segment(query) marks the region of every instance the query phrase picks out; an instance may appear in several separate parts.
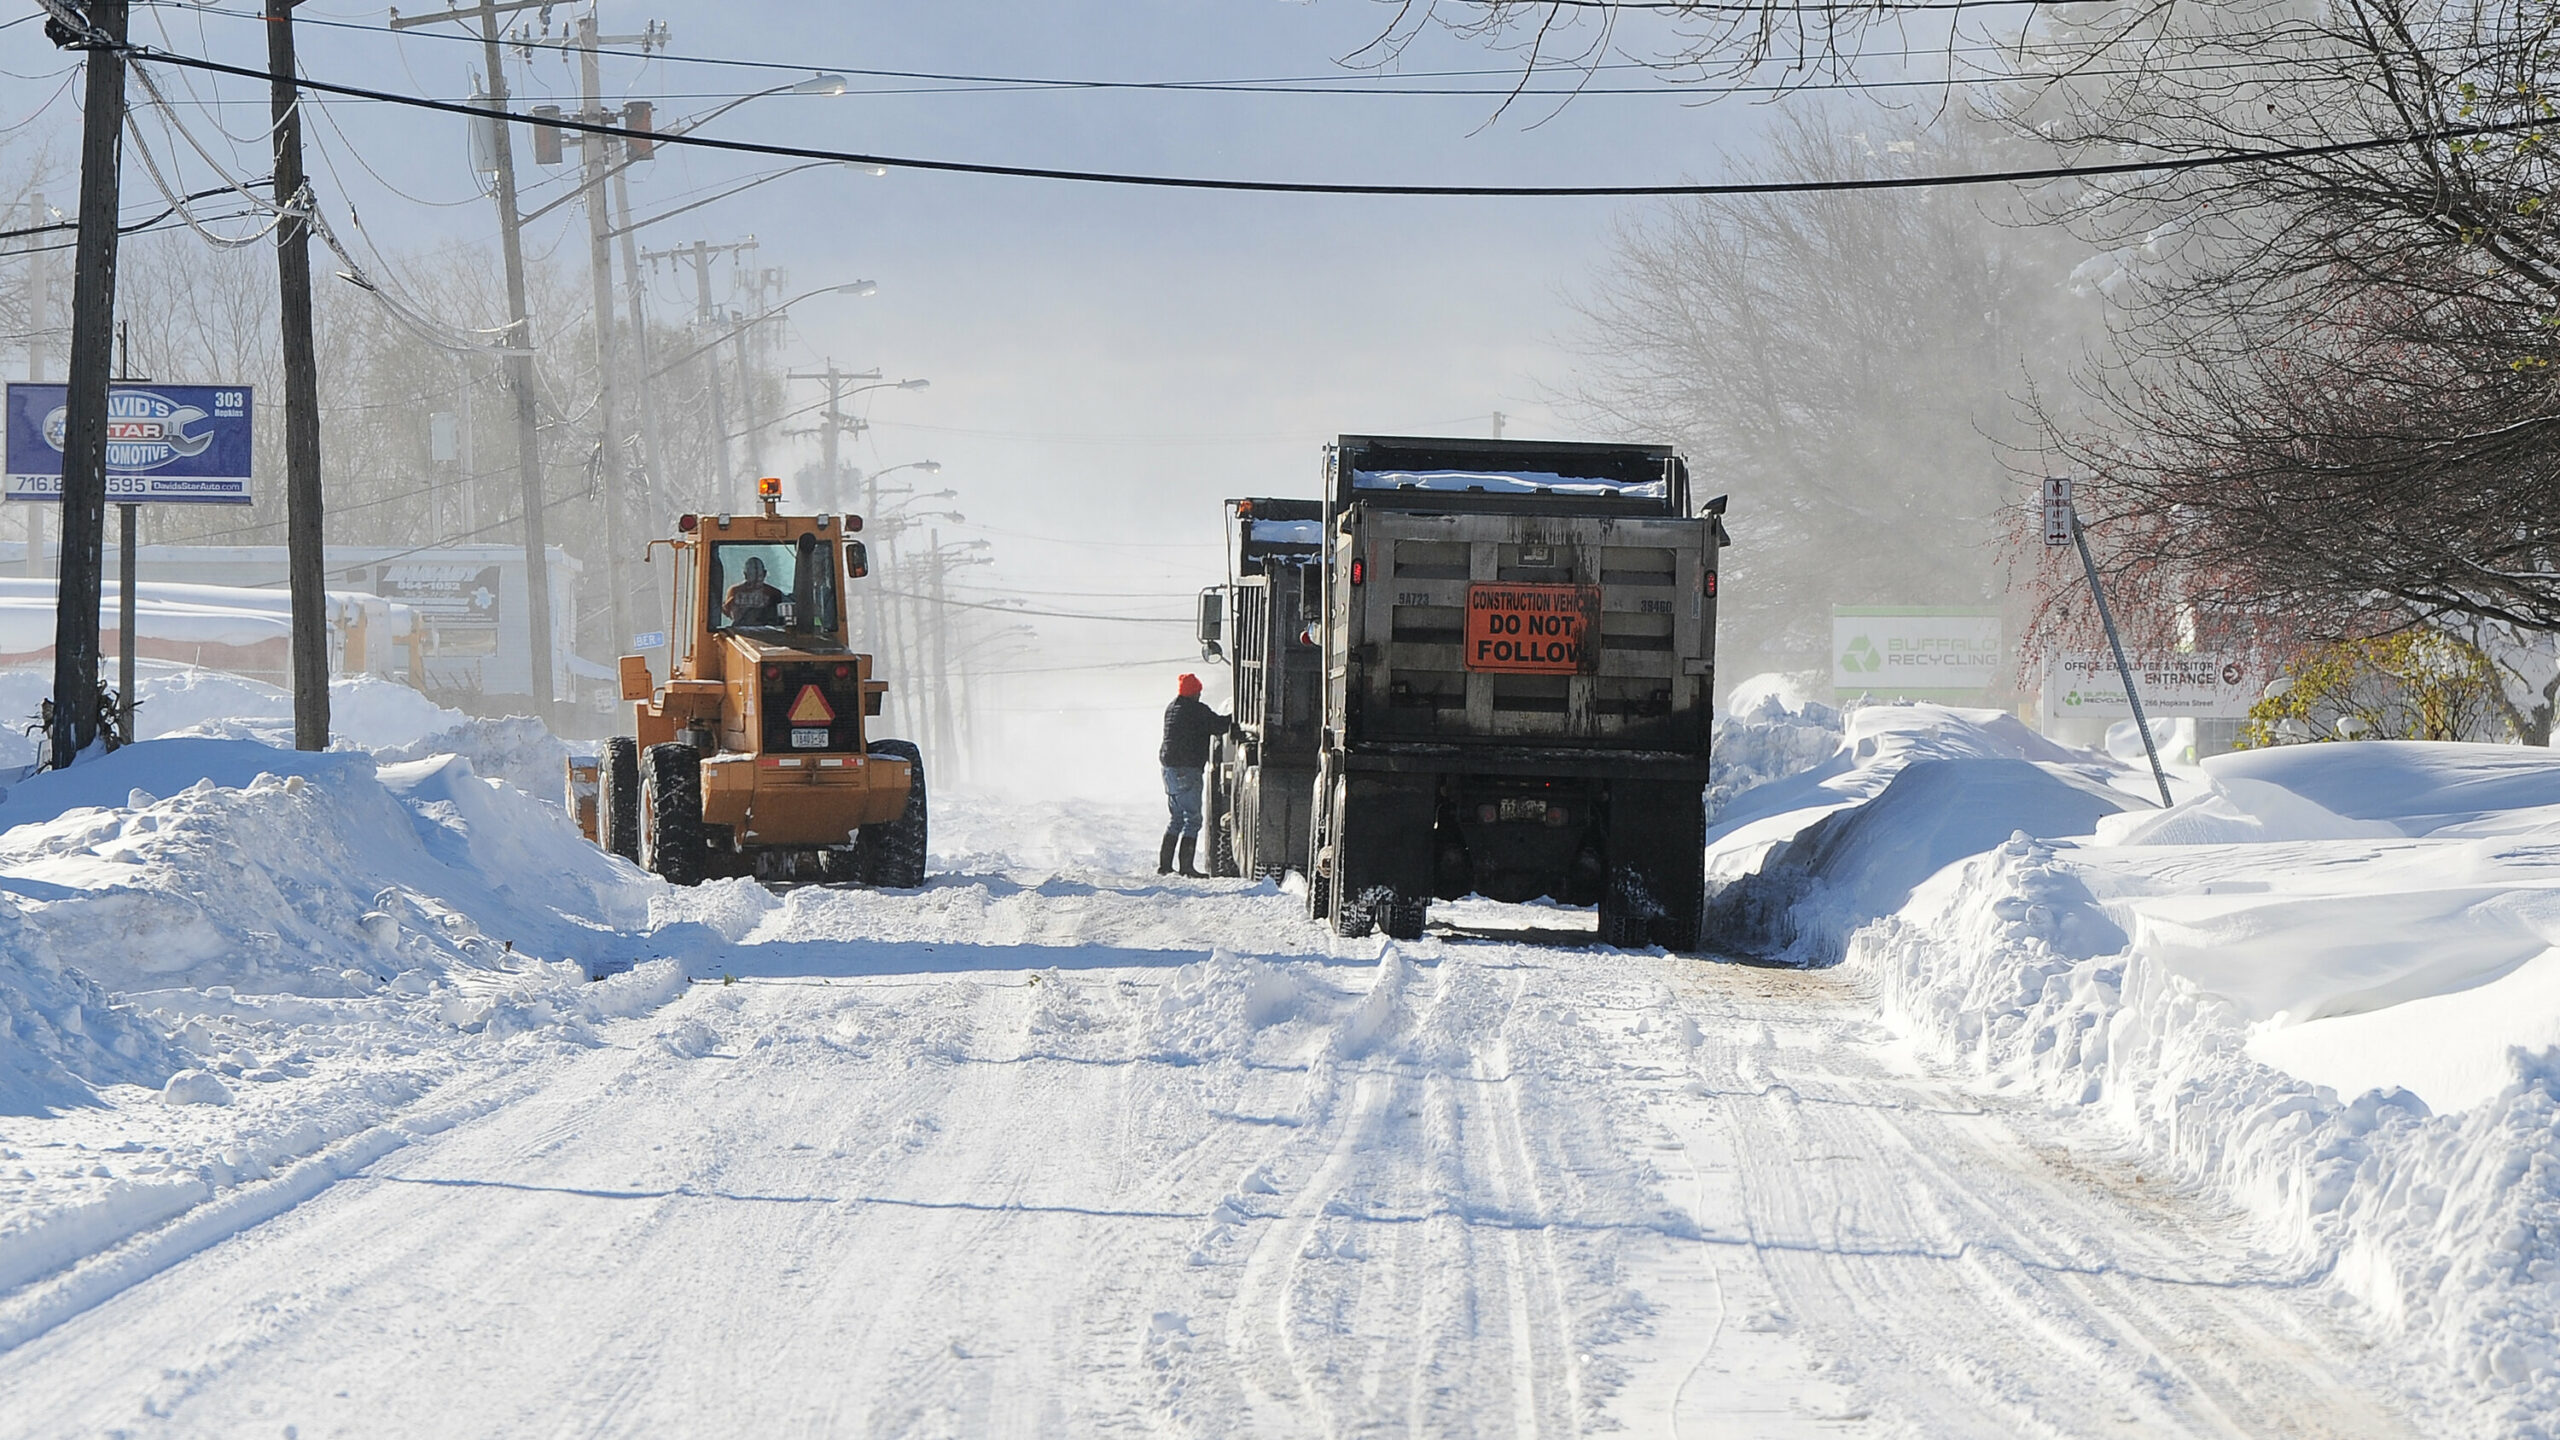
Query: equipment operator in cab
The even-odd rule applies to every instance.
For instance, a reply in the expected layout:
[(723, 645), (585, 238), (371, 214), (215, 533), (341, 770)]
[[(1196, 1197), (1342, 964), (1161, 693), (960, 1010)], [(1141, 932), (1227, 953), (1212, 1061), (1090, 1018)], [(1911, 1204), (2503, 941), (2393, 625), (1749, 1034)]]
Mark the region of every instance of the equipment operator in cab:
[(734, 627), (772, 627), (780, 624), (778, 608), (784, 593), (766, 581), (766, 568), (762, 558), (750, 557), (744, 561), (742, 581), (730, 590), (721, 608)]
[(1214, 736), (1223, 732), (1229, 723), (1199, 699), (1203, 683), (1193, 674), (1182, 674), (1177, 683), (1177, 696), (1166, 708), (1159, 756), (1171, 819), (1161, 843), (1158, 874), (1175, 872), (1178, 849), (1179, 873), (1190, 878), (1207, 878), (1195, 865), (1196, 844), (1203, 821), (1204, 772)]

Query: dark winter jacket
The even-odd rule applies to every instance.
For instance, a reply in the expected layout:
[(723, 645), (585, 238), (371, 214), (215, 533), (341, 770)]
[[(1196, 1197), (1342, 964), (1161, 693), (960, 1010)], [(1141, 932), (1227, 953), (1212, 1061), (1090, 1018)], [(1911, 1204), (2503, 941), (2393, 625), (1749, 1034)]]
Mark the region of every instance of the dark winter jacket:
[(1213, 736), (1225, 730), (1228, 721), (1193, 696), (1177, 697), (1166, 709), (1159, 761), (1163, 767), (1198, 768), (1207, 765)]

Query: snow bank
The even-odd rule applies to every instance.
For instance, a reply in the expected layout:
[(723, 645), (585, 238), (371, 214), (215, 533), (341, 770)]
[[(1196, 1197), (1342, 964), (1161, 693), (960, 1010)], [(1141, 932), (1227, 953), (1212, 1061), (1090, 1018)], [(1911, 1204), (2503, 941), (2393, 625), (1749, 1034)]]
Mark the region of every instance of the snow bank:
[(580, 965), (622, 958), (617, 928), (645, 924), (649, 880), (585, 842), (555, 810), (513, 788), (481, 780), (455, 755), (383, 767), (364, 754), (281, 751), (250, 740), (176, 739), (144, 743), (18, 784), (0, 807), (0, 874), (19, 896), (35, 897), (27, 921), (50, 936), (66, 960), (112, 990), (229, 985), (243, 990), (319, 995), (365, 994), (415, 970), (437, 979), (539, 955)]
[[(293, 708), (290, 692), (273, 685), (216, 670), (172, 667), (145, 660), (137, 663), (136, 735), (141, 739), (190, 736), (259, 740), (280, 748), (292, 748)], [(444, 749), (468, 751), (483, 732), (508, 733), (521, 726), (541, 727), (534, 721), (479, 721), (435, 704), (411, 687), (373, 676), (354, 676), (331, 681), (332, 737), (338, 748), (385, 750), (418, 745), (436, 736), (452, 740)], [(34, 764), (37, 744), (30, 730), (53, 686), (50, 667), (0, 668), (0, 769)], [(557, 763), (537, 793), (548, 795), (559, 787)]]
[[(1708, 934), (1719, 944), (1813, 962), (1834, 958), (1850, 930), (1899, 906), (1916, 885), (1950, 863), (1989, 848), (2018, 830), (2040, 835), (2088, 835), (2101, 819), (2142, 802), (2120, 787), (2133, 773), (2108, 757), (2055, 745), (2004, 712), (1921, 704), (1864, 706), (1848, 715), (1832, 753), (1820, 763), (1726, 799), (1707, 835)], [(1761, 717), (1797, 715), (1773, 699), (1752, 713)]]
[[(597, 1026), (654, 1009), (686, 990), (685, 961), (721, 938), (696, 928), (663, 938), (651, 931), (650, 898), (668, 887), (583, 840), (556, 806), (478, 774), (468, 758), (450, 753), (387, 763), (359, 749), (312, 753), (200, 733), (144, 742), (11, 785), (0, 801), (0, 1117), (32, 1117), (0, 1128), (0, 1349), (369, 1163), (396, 1146), (536, 1081), (525, 1061), (602, 1044)], [(440, 718), (385, 696), (373, 738), (394, 738)], [(483, 1098), (437, 1099), (451, 1119), (418, 1108), (457, 1085)]]
[[(1888, 1018), (1990, 1085), (2101, 1112), (2155, 1169), (2244, 1205), (2300, 1275), (2366, 1307), (2435, 1432), (2560, 1436), (2560, 825), (2560, 756), (2518, 748), (2372, 743), (2217, 756), (2181, 779), (2189, 797), (2165, 812), (2141, 807), (2084, 757), (2039, 755), (1995, 717), (1911, 708), (1854, 715), (1841, 754), (1814, 772), (1739, 796), (1709, 842), (1724, 914), (1782, 941), (1797, 960), (1841, 958), (1873, 984)], [(2007, 820), (2015, 832), (1978, 846), (1984, 827)]]
[(1812, 699), (1793, 677), (1767, 673), (1738, 684), (1716, 722), (1710, 753), (1710, 776), (1706, 795), (1707, 813), (1711, 824), (1737, 794), (1822, 765), (1838, 748), (1843, 719), (1837, 710)]

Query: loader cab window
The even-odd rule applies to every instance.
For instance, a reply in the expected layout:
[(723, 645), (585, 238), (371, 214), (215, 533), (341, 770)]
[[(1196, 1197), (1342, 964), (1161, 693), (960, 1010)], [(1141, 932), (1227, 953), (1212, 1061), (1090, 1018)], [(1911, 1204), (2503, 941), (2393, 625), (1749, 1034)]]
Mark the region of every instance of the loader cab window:
[(710, 558), (711, 628), (720, 631), (747, 630), (834, 633), (837, 623), (836, 544), (806, 536), (800, 542), (734, 542), (713, 544)]

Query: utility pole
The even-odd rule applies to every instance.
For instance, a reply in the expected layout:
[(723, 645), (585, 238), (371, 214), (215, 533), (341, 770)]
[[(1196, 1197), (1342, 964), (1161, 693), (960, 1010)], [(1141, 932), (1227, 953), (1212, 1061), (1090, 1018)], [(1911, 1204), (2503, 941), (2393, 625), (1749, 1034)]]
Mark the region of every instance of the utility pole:
[(947, 562), (936, 527), (928, 532), (933, 564), (931, 598), (933, 628), (931, 633), (933, 657), (934, 712), (930, 724), (938, 765), (953, 754), (949, 729), (951, 697), (948, 681), (948, 615), (945, 602), (944, 574)]
[[(876, 368), (867, 372), (841, 372), (830, 358), (823, 372), (787, 372), (786, 380), (817, 380), (827, 387), (828, 397), (816, 428), (822, 439), (823, 465), (828, 477), (830, 504), (835, 504), (842, 491), (839, 467), (839, 440), (842, 435), (859, 435), (868, 427), (865, 421), (845, 414), (842, 408), (847, 382), (862, 381), (877, 386), (882, 372)], [(787, 434), (804, 434), (809, 432), (794, 430)], [(919, 388), (923, 382), (912, 382)]]
[(739, 328), (736, 337), (739, 371), (740, 399), (748, 461), (748, 474), (742, 479), (750, 485), (764, 470), (761, 448), (761, 422), (757, 413), (756, 388), (753, 366), (753, 343), (760, 317), (766, 313), (766, 298), (769, 291), (778, 293), (779, 287), (773, 283), (779, 276), (779, 271), (766, 270), (754, 273), (753, 291), (744, 310), (748, 318)]
[[(608, 558), (606, 572), (612, 653), (620, 654), (634, 633), (627, 623), (625, 603), (628, 586), (622, 512), (622, 474), (627, 470), (616, 427), (610, 239), (610, 218), (606, 207), (607, 137), (583, 132), (578, 138), (582, 162), (588, 227), (593, 329), (598, 361), (597, 416)], [(591, 123), (612, 123), (618, 116), (604, 108), (601, 93), (598, 27), (592, 10), (577, 20), (574, 32), (580, 57), (582, 105), (578, 118)]]
[[(28, 254), (28, 290), (27, 379), (32, 382), (43, 379), (46, 336), (52, 316), (52, 257), (40, 251)], [(45, 511), (41, 502), (29, 502), (24, 507), (26, 538), (24, 573), (31, 578), (48, 574), (45, 552)], [(31, 227), (48, 224), (50, 212), (42, 193), (31, 196), (27, 225)]]
[[(308, 243), (309, 227), (300, 135), (292, 9), (301, 0), (265, 0), (270, 67), (275, 198), (284, 213), (276, 232), (283, 369), (287, 507), (287, 538), (295, 744), (302, 751), (326, 750), (329, 742), (330, 708), (327, 601), (323, 552), (323, 495)], [(134, 642), (128, 627), (124, 643), (129, 654)]]
[(393, 16), (388, 24), (394, 31), (471, 16), (479, 20), (487, 72), (486, 102), (491, 116), (487, 123), (509, 303), (511, 344), (506, 348), (505, 371), (515, 404), (519, 474), (523, 499), (531, 705), (537, 718), (550, 720), (554, 696), (550, 592), (548, 583), (544, 485), (533, 364), (533, 338), (528, 314), (507, 84), (505, 79), (499, 16), (527, 9), (547, 8), (557, 0), (479, 0), (476, 8), (409, 17)]
[[(650, 398), (650, 385), (654, 376), (649, 333), (644, 306), (645, 286), (641, 275), (639, 254), (630, 219), (625, 167), (616, 168), (612, 176), (612, 202), (616, 215), (614, 226), (620, 233), (636, 382), (635, 406), (639, 421), (640, 463), (644, 512), (654, 517), (664, 508), (656, 409)], [(652, 584), (641, 606), (650, 628), (664, 630), (663, 599)]]
[[(63, 548), (57, 607), (53, 701), (49, 730), (49, 765), (60, 769), (99, 736), (99, 648), (109, 391), (118, 240), (120, 141), (124, 117), (124, 45), (127, 33), (128, 0), (87, 0), (85, 15), (103, 44), (73, 37), (73, 47), (87, 49), (78, 239), (67, 384), (62, 500)], [(60, 41), (67, 28), (52, 20), (47, 27)]]
[[(693, 265), (697, 299), (696, 323), (707, 330), (718, 316), (711, 298), (709, 266), (713, 258), (725, 254), (743, 254), (757, 248), (758, 242), (751, 236), (744, 241), (715, 245), (703, 240), (665, 250), (641, 252), (640, 258), (652, 262), (662, 259)], [(710, 500), (723, 510), (734, 504), (733, 480), (728, 443), (729, 431), (715, 350), (705, 361), (704, 370), (708, 385), (717, 455), (720, 493)]]

